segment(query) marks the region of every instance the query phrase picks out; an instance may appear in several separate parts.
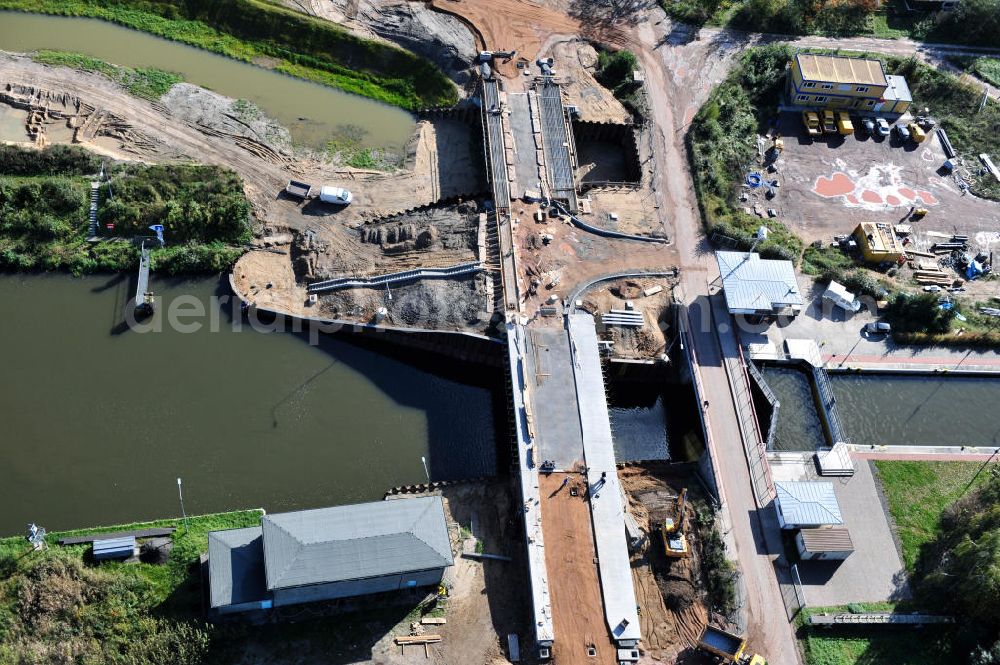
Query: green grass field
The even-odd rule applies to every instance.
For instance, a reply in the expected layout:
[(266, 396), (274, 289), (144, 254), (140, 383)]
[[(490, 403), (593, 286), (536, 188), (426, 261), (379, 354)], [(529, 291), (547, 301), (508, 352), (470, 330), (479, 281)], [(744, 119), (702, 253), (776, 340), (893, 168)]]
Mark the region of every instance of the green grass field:
[[(797, 620), (797, 633), (807, 665), (949, 665), (957, 662), (952, 658), (947, 630), (922, 629), (918, 634), (909, 629), (875, 627), (823, 629), (809, 627), (806, 620), (809, 615), (827, 612), (848, 612), (847, 606), (826, 608), (807, 608)], [(891, 603), (869, 603), (850, 607), (858, 611), (869, 612), (892, 611), (896, 606)]]
[[(0, 663), (105, 663), (125, 665), (144, 663), (191, 665), (204, 662), (212, 641), (220, 636), (202, 619), (199, 557), (207, 550), (208, 531), (258, 525), (263, 511), (250, 510), (190, 517), (186, 524), (179, 518), (47, 534), (47, 548), (36, 552), (23, 537), (0, 538)], [(97, 565), (90, 558), (90, 545), (58, 546), (59, 537), (101, 532), (166, 526), (175, 527), (172, 550), (165, 564), (108, 562)]]
[(879, 460), (874, 463), (902, 545), (904, 562), (908, 571), (912, 572), (922, 546), (934, 538), (938, 530), (939, 521), (944, 509), (969, 490), (978, 486), (987, 478), (986, 473), (976, 474), (983, 467), (981, 462), (938, 462)]

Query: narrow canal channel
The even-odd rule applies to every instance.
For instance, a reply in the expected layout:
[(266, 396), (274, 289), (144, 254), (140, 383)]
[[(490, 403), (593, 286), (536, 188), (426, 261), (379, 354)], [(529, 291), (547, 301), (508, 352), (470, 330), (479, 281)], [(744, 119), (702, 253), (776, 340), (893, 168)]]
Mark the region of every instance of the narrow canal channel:
[(328, 336), (312, 347), (304, 334), (258, 332), (247, 325), (235, 332), (227, 314), (211, 306), (211, 296), (225, 292), (215, 280), (156, 281), (157, 292), (167, 304), (182, 296), (195, 297), (219, 322), (214, 333), (209, 317), (186, 317), (182, 323), (202, 322), (202, 330), (184, 333), (164, 324), (162, 332), (137, 332), (122, 326), (123, 306), (135, 285), (129, 277), (0, 276), (0, 309), (3, 313), (4, 379), (0, 384), (3, 419), (3, 462), (0, 467), (0, 534), (20, 533), (29, 521), (53, 530), (178, 515), (175, 477), (183, 477), (187, 511), (197, 513), (258, 506), (275, 511), (377, 499), (391, 486), (425, 481), (421, 457), (425, 455), (434, 479), (472, 478), (496, 473), (496, 411), (505, 412), (502, 376), (497, 372), (455, 367), (433, 374)]
[[(280, 73), (95, 19), (50, 16), (15, 12), (0, 12), (0, 49), (15, 52), (26, 52), (49, 49), (81, 53), (115, 64), (130, 67), (151, 67), (181, 74), (186, 81), (232, 98), (253, 101), (267, 114), (289, 129), (294, 141), (321, 149), (334, 138), (356, 137), (363, 147), (377, 147), (400, 153), (414, 128), (414, 119), (405, 111), (376, 101), (291, 77)], [(8, 137), (0, 132), (0, 140), (21, 140)]]
[[(831, 372), (830, 377), (842, 426), (853, 443), (867, 445), (982, 446), (1000, 445), (1000, 424), (996, 412), (1000, 399), (1000, 378), (939, 375), (841, 374)], [(765, 366), (761, 371), (780, 402), (779, 416), (772, 450), (813, 450), (828, 443), (815, 404), (809, 375), (800, 368)]]

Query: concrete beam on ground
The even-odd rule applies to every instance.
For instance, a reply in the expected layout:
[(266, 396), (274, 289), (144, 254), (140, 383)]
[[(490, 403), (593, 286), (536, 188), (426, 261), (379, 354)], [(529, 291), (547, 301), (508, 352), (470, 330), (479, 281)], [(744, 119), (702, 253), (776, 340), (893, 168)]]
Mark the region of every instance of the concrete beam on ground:
[(568, 318), (570, 340), (590, 494), (590, 503), (606, 621), (613, 638), (622, 646), (634, 644), (641, 636), (624, 522), (624, 508), (614, 453), (606, 394), (594, 318), (589, 314), (570, 314)]

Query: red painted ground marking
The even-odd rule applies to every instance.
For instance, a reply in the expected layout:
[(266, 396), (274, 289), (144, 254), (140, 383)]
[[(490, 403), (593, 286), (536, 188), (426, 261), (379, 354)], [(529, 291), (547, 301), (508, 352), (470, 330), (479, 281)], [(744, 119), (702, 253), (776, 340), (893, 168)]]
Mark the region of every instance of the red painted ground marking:
[(850, 203), (855, 205), (859, 203), (857, 199), (853, 194), (850, 194), (846, 196), (846, 200)]
[(937, 205), (938, 201), (929, 191), (919, 190), (918, 194), (920, 198), (925, 204), (930, 205)]
[(916, 200), (916, 194), (913, 190), (909, 188), (902, 187), (897, 190), (900, 195), (912, 201)]
[[(917, 356), (900, 358), (888, 355), (882, 356), (851, 354), (844, 365), (849, 367), (856, 363), (863, 363), (867, 365), (877, 365), (882, 364), (891, 367), (898, 367), (913, 364), (921, 364), (936, 365), (952, 369), (972, 369), (984, 366), (1000, 366), (1000, 359), (995, 359), (979, 357), (935, 357)], [(844, 354), (825, 354), (823, 357), (825, 361), (839, 365), (844, 358)], [(947, 371), (940, 374), (946, 375)]]
[(823, 197), (833, 197), (845, 195), (851, 193), (855, 188), (855, 183), (845, 174), (840, 172), (836, 172), (829, 178), (821, 176), (817, 179), (813, 189), (814, 192)]
[(861, 195), (861, 199), (865, 202), (875, 204), (879, 204), (883, 203), (883, 199), (878, 193), (871, 190), (864, 190)]
[(893, 206), (897, 206), (901, 204), (901, 200), (897, 197), (892, 195), (887, 195), (886, 200), (888, 204)]

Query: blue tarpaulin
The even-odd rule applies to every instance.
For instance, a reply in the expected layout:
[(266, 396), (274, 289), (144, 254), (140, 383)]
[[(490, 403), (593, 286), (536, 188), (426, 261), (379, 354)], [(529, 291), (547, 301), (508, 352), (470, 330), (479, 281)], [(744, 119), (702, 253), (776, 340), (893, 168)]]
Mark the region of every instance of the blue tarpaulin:
[(981, 264), (977, 261), (974, 260), (969, 263), (965, 273), (966, 278), (971, 280), (975, 279), (983, 273), (983, 269)]

